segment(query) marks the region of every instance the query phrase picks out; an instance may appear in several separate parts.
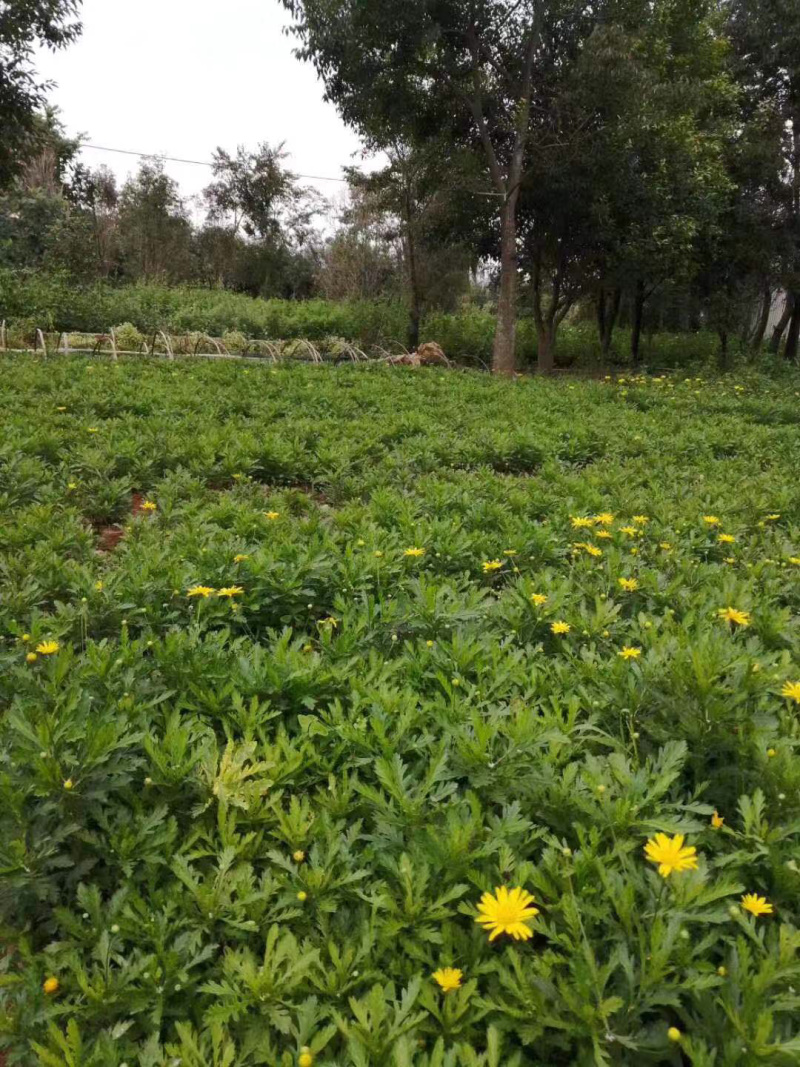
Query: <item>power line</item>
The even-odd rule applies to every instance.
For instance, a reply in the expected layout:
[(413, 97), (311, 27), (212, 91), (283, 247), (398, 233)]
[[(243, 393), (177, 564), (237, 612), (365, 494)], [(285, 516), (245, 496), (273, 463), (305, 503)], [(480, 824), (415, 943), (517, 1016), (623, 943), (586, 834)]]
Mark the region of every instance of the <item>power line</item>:
[[(100, 151), (139, 157), (144, 158), (156, 158), (172, 162), (202, 166), (213, 168), (214, 162), (166, 156), (159, 153), (151, 153), (100, 146), (82, 142), (79, 147)], [(302, 179), (338, 182), (347, 184), (347, 180), (343, 178), (304, 174), (295, 175)]]

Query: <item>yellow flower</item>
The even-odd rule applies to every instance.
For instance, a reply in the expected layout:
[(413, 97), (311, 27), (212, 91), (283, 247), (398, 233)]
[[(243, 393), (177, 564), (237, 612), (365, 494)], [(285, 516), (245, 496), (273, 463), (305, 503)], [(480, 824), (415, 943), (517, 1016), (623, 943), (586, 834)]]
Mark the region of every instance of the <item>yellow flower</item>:
[(404, 551), (404, 556), (410, 558), (419, 558), (425, 555), (426, 549), (422, 547), (410, 547)]
[(715, 526), (720, 524), (720, 520), (717, 516), (711, 515), (707, 515), (703, 517), (703, 521), (710, 526)]
[(94, 585), (95, 590), (99, 592), (104, 590), (104, 584), (102, 580), (97, 580)]
[(498, 559), (486, 561), (482, 564), (484, 574), (488, 574), (499, 570), (504, 566), (504, 562)]
[(217, 595), (218, 597), (227, 598), (231, 598), (242, 595), (244, 593), (244, 589), (239, 586), (232, 586), (230, 587), (225, 587), (218, 590)]
[(673, 839), (662, 833), (657, 833), (654, 839), (649, 839), (645, 847), (646, 856), (649, 861), (658, 865), (658, 873), (665, 878), (674, 872), (680, 872), (697, 869), (696, 847), (684, 847), (684, 835), (678, 833)]
[(671, 543), (667, 542), (661, 542), (659, 547), (664, 551), (668, 552), (672, 551), (673, 547)]
[(304, 903), (307, 899), (307, 893), (301, 890), (296, 894), (296, 898), (299, 902)]
[(775, 758), (777, 755), (777, 750), (773, 748), (769, 748), (766, 753), (769, 759), (770, 758)]
[(89, 427), (87, 432), (93, 434), (97, 433), (99, 432), (98, 428), (94, 427)]
[(21, 641), (24, 643), (30, 642), (31, 636), (29, 633), (26, 632), (21, 635)]
[(643, 525), (647, 524), (650, 520), (648, 516), (640, 515), (634, 515), (633, 518), (633, 522), (639, 525)]
[(59, 412), (63, 412), (67, 411), (67, 407), (65, 406), (59, 406), (55, 409)]
[(618, 654), (621, 657), (626, 660), (636, 659), (640, 657), (643, 651), (640, 648), (628, 646), (624, 646)]
[(789, 563), (792, 565), (796, 566), (800, 566), (800, 557), (789, 557)]
[(321, 627), (328, 627), (335, 630), (339, 625), (339, 620), (333, 616), (329, 616), (320, 620), (318, 624)]
[(462, 982), (463, 973), (460, 969), (449, 967), (445, 967), (433, 972), (432, 977), (438, 984), (444, 993), (448, 993), (460, 987)]
[(245, 561), (249, 559), (249, 555), (245, 554), (237, 554), (234, 558), (234, 563), (240, 563)]
[(587, 554), (595, 558), (602, 557), (603, 553), (600, 548), (594, 545), (590, 544), (585, 544), (584, 548)]
[(595, 532), (596, 538), (601, 539), (611, 539), (613, 535), (609, 530), (602, 529)]
[(737, 560), (733, 557), (725, 557), (723, 561), (725, 564), (730, 565), (735, 565)]
[(669, 1040), (676, 1043), (680, 1041), (682, 1037), (681, 1031), (676, 1027), (670, 1027), (667, 1032), (667, 1036)]
[(544, 605), (548, 600), (548, 596), (543, 594), (537, 593), (533, 593), (530, 598), (533, 603), (538, 606)]
[(141, 511), (153, 512), (158, 509), (156, 503), (152, 501), (146, 500), (141, 505)]
[(766, 521), (774, 522), (780, 520), (782, 514), (778, 513), (774, 513), (766, 516)]
[(618, 583), (623, 590), (630, 592), (635, 591), (639, 586), (638, 580), (634, 578), (618, 578)]
[(59, 980), (55, 977), (51, 976), (44, 981), (42, 986), (43, 990), (46, 995), (52, 995), (56, 993), (60, 986)]
[(268, 511), (263, 513), (267, 519), (271, 521), (275, 521), (280, 517), (280, 513), (276, 511)]
[(52, 655), (58, 652), (60, 646), (57, 641), (52, 640), (50, 641), (42, 642), (36, 646), (36, 652), (44, 656)]
[(375, 558), (382, 558), (384, 554), (381, 550), (375, 550), (373, 554)]
[(604, 526), (612, 525), (615, 520), (614, 514), (604, 512), (595, 516), (594, 521), (596, 524)]
[(718, 542), (721, 544), (733, 544), (736, 542), (736, 538), (732, 535), (723, 533), (723, 534), (718, 535)]
[(711, 824), (712, 828), (717, 829), (721, 829), (724, 823), (724, 818), (720, 816), (716, 810), (715, 810), (711, 819)]
[(38, 655), (34, 652), (29, 652), (26, 656), (26, 661), (30, 664), (35, 663), (38, 659)]
[(745, 628), (750, 625), (750, 613), (741, 611), (732, 607), (720, 608), (717, 613), (719, 618), (732, 624), (738, 626)]
[(800, 681), (796, 682), (786, 682), (781, 692), (781, 695), (800, 704)]
[(63, 788), (67, 791), (71, 791), (74, 787), (73, 779), (69, 778), (63, 782)]
[(303, 1046), (298, 1059), (298, 1067), (312, 1067), (314, 1060), (313, 1054), (308, 1046)]
[(214, 588), (202, 585), (197, 585), (188, 589), (186, 595), (191, 598), (198, 597), (207, 598), (215, 592)]
[(631, 537), (637, 536), (639, 531), (633, 526), (625, 526), (621, 528), (621, 532)]
[(533, 907), (534, 897), (525, 890), (519, 887), (510, 890), (504, 886), (496, 888), (494, 897), (490, 892), (484, 893), (478, 906), (479, 915), (475, 921), (483, 926), (485, 931), (490, 932), (490, 942), (502, 934), (508, 934), (516, 940), (526, 940), (532, 937), (533, 933), (525, 921), (539, 914), (539, 909)]
[(302, 850), (296, 850), (293, 854), (293, 860), (297, 863), (302, 863), (305, 858), (305, 852)]
[(772, 914), (774, 910), (772, 904), (767, 901), (765, 897), (758, 896), (757, 894), (751, 893), (743, 896), (741, 902), (742, 908), (757, 917)]
[(570, 519), (572, 527), (575, 529), (586, 528), (591, 528), (595, 522), (593, 519), (584, 517), (578, 517), (572, 516)]
[(74, 491), (78, 488), (77, 483), (73, 482), (69, 482), (66, 488), (70, 491)]
[(569, 633), (571, 629), (570, 624), (562, 621), (557, 621), (552, 623), (550, 628), (552, 633), (556, 635), (563, 635)]
[(503, 554), (508, 557), (513, 557), (517, 555), (519, 551), (512, 549), (504, 550)]

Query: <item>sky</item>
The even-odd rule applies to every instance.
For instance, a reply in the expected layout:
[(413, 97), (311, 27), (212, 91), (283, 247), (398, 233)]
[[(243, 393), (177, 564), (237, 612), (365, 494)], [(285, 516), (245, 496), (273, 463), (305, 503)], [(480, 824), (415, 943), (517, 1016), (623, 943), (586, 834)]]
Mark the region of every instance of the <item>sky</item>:
[[(107, 0), (84, 0), (82, 7), (83, 34), (76, 43), (59, 52), (38, 51), (35, 64), (41, 76), (56, 83), (48, 98), (59, 107), (69, 135), (83, 134), (94, 145), (208, 161), (216, 145), (233, 152), (238, 144), (287, 143), (289, 169), (306, 174), (339, 177), (343, 166), (360, 161), (361, 142), (356, 134), (344, 126), (333, 106), (323, 101), (323, 88), (311, 66), (292, 56), (294, 41), (282, 31), (291, 21), (278, 0)], [(209, 182), (209, 168), (167, 162), (166, 171), (179, 182), (184, 196), (196, 195)], [(89, 165), (107, 164), (122, 181), (138, 165), (136, 158), (84, 149), (83, 160)], [(332, 181), (307, 181), (327, 196), (341, 194), (342, 186)]]

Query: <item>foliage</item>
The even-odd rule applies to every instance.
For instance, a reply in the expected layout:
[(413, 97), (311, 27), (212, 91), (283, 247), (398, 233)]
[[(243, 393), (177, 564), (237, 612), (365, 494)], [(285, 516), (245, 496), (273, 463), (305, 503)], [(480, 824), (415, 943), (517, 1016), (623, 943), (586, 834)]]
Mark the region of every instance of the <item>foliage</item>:
[[(7, 357), (2, 360), (0, 691), (0, 1035), (9, 1063), (72, 1067), (267, 1065), (466, 1067), (639, 1067), (644, 1064), (744, 1067), (798, 1064), (800, 787), (798, 709), (789, 683), (800, 682), (800, 539), (798, 378), (642, 378), (573, 383), (378, 366), (311, 367)], [(475, 919), (483, 893), (517, 885), (536, 897), (531, 940), (489, 939)], [(643, 850), (655, 833), (686, 834), (698, 866), (663, 880)], [(743, 893), (765, 896), (775, 912), (757, 918), (740, 906)], [(460, 987), (444, 994), (431, 975), (450, 966), (463, 972)], [(744, 627), (718, 617), (729, 606)]]
[(4, 3), (0, 9), (0, 130), (0, 190), (4, 189), (39, 142), (39, 114), (45, 105), (44, 86), (37, 81), (31, 62), (36, 46), (60, 48), (74, 40), (82, 30), (76, 18), (81, 0), (17, 0), (12, 3)]

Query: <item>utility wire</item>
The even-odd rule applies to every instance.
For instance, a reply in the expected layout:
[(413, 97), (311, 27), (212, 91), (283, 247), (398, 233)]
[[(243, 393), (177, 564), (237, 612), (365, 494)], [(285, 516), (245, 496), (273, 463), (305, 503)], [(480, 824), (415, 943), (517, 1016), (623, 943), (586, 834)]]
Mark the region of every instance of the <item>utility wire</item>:
[[(148, 153), (96, 145), (82, 142), (79, 147), (100, 151), (139, 157), (144, 158), (157, 158), (167, 161), (208, 167), (214, 168), (213, 162), (166, 156), (159, 153)], [(330, 181), (334, 182), (347, 183), (347, 179), (335, 177), (303, 174), (297, 174), (296, 177), (312, 180)]]
[[(157, 158), (167, 161), (213, 168), (215, 164), (209, 161), (202, 161), (163, 155), (159, 153), (149, 153), (95, 145), (84, 142), (80, 142), (80, 147), (105, 152), (128, 155), (143, 158)], [(347, 178), (302, 174), (295, 174), (295, 177), (310, 180), (327, 181), (348, 184)], [(496, 192), (488, 192), (477, 190), (462, 190), (479, 196), (504, 198), (504, 194)]]

